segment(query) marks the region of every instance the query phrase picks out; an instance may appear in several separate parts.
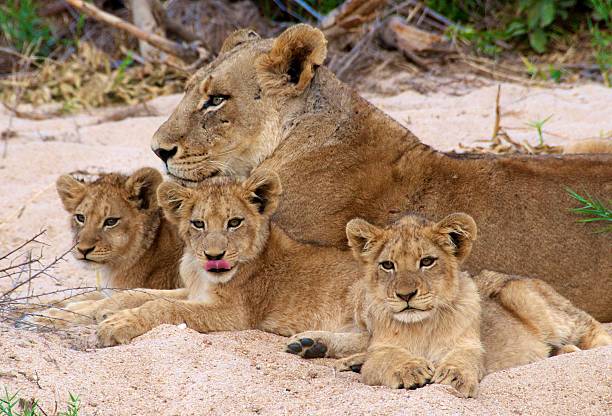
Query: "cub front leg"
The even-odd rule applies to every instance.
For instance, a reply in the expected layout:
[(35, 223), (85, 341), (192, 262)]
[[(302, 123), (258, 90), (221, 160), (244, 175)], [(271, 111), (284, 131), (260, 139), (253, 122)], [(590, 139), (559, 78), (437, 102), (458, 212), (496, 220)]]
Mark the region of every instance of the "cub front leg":
[(342, 358), (362, 352), (366, 351), (370, 338), (370, 334), (366, 332), (341, 332), (319, 331), (307, 331), (295, 335), (290, 338), (287, 344), (287, 352), (298, 355), (304, 358)]
[(368, 351), (365, 361), (361, 368), (362, 381), (366, 384), (371, 385), (383, 385), (394, 389), (401, 388), (411, 389), (423, 386), (431, 380), (434, 371), (431, 363), (423, 358), (413, 356), (406, 350), (396, 347), (383, 347), (371, 347)]
[(475, 348), (459, 350), (453, 352), (439, 363), (437, 365), (431, 381), (435, 383), (451, 385), (464, 397), (476, 397), (478, 385), (484, 374), (483, 352), (482, 348), (475, 346)]
[(129, 343), (132, 339), (145, 333), (157, 326), (163, 324), (172, 324), (176, 325), (184, 323), (189, 327), (199, 332), (207, 332), (249, 329), (248, 321), (244, 312), (240, 306), (228, 304), (222, 305), (209, 305), (198, 302), (179, 300), (158, 299), (146, 303), (138, 308), (129, 309), (118, 312), (99, 324), (97, 332), (99, 341), (102, 346), (109, 346)]

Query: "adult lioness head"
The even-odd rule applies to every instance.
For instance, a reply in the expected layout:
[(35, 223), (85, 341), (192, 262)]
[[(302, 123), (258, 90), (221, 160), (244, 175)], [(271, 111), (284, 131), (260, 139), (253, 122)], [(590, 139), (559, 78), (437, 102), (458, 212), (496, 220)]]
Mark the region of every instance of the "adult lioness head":
[(318, 66), (322, 64), (326, 56), (326, 40), (319, 30), (306, 25), (298, 25), (288, 29), (274, 40), (262, 40), (256, 33), (246, 30), (238, 31), (226, 39), (219, 57), (210, 64), (196, 73), (187, 84), (185, 96), (173, 114), (155, 133), (152, 143), (152, 149), (164, 162), (171, 177), (185, 184), (197, 182), (220, 173), (246, 175), (273, 151), (281, 141), (286, 115), (299, 110), (302, 104), (300, 97), (310, 83)]
[(141, 254), (148, 249), (156, 235), (156, 231), (160, 224), (161, 217), (156, 198), (156, 188), (162, 181), (162, 176), (157, 170), (150, 168), (141, 168), (129, 176), (115, 173), (102, 174), (99, 178), (90, 183), (80, 181), (69, 175), (63, 175), (59, 177), (56, 184), (57, 190), (64, 207), (71, 215), (71, 226), (76, 244), (75, 249), (76, 258), (90, 264), (101, 264), (113, 269), (129, 267), (139, 260)]
[(448, 216), (439, 222), (434, 223), (417, 216), (404, 216), (389, 227), (379, 228), (361, 219), (350, 220), (346, 228), (347, 236), (355, 257), (363, 264), (368, 288), (375, 300), (375, 304), (382, 305), (383, 309), (395, 319), (407, 323), (420, 321), (434, 315), (441, 308), (450, 307), (458, 294), (458, 267), (469, 254), (477, 231), (475, 222), (468, 214), (456, 213)]
[[(212, 178), (202, 183), (196, 188), (190, 189), (173, 182), (165, 182), (158, 188), (158, 200), (164, 211), (167, 218), (178, 225), (180, 237), (187, 243), (181, 267), (181, 274), (184, 279), (194, 275), (209, 283), (224, 283), (230, 281), (241, 265), (255, 259), (264, 247), (269, 235), (269, 220), (276, 208), (281, 190), (280, 180), (275, 173), (263, 170), (255, 173), (245, 181), (227, 177)], [(191, 282), (184, 282), (189, 286)]]

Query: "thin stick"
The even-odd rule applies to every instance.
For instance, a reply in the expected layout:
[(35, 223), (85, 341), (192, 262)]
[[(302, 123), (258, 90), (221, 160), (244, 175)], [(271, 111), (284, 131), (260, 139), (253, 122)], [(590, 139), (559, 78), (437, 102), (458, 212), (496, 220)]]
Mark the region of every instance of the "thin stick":
[(79, 0), (66, 0), (66, 2), (87, 15), (97, 20), (119, 29), (125, 31), (141, 40), (162, 51), (178, 57), (186, 62), (190, 63), (199, 59), (201, 55), (209, 55), (209, 52), (202, 48), (197, 48), (193, 45), (185, 46), (169, 40), (159, 35), (147, 32), (128, 22), (104, 11), (89, 3)]
[(493, 131), (491, 138), (491, 139), (495, 139), (499, 133), (500, 127), (500, 121), (501, 117), (500, 108), (500, 100), (501, 88), (501, 84), (498, 84), (497, 95), (496, 94), (495, 115), (495, 119)]

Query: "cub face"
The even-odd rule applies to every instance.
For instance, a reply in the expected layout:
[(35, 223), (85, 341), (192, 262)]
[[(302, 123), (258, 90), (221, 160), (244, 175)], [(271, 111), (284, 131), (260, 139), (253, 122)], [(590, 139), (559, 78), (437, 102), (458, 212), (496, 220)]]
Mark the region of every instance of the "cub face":
[(148, 242), (153, 239), (160, 220), (159, 209), (155, 195), (157, 187), (162, 181), (161, 173), (151, 168), (143, 168), (128, 176), (114, 173), (102, 174), (95, 182), (87, 183), (80, 181), (69, 175), (63, 175), (56, 181), (56, 187), (64, 207), (71, 215), (70, 223), (76, 245), (74, 251), (75, 257), (86, 263), (113, 266), (125, 265), (129, 261), (139, 259), (137, 254), (148, 247)]
[(203, 182), (196, 188), (187, 188), (173, 182), (165, 182), (158, 188), (158, 202), (162, 207), (167, 218), (178, 226), (180, 236), (187, 243), (182, 267), (190, 267), (200, 276), (210, 283), (226, 283), (234, 276), (240, 266), (255, 259), (261, 252), (268, 238), (270, 217), (275, 211), (281, 191), (280, 179), (275, 173), (261, 170), (242, 182), (236, 179), (227, 177), (216, 177)]
[(353, 219), (347, 224), (346, 231), (349, 243), (356, 258), (363, 266), (368, 289), (376, 304), (380, 305), (396, 320), (407, 323), (418, 322), (433, 316), (438, 309), (450, 307), (458, 292), (458, 278), (459, 266), (469, 254), (472, 244), (476, 237), (477, 229), (474, 220), (468, 214), (456, 213), (448, 216), (438, 223), (431, 222), (417, 216), (407, 215), (388, 227), (379, 228), (362, 219)]

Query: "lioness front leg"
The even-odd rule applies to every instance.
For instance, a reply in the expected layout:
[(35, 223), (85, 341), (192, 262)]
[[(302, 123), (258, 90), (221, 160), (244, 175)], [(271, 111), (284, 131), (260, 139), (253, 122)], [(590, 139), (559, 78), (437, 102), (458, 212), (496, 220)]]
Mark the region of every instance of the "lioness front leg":
[(172, 324), (176, 325), (184, 323), (189, 327), (199, 332), (207, 332), (237, 330), (249, 329), (249, 324), (245, 313), (239, 305), (226, 304), (222, 305), (208, 305), (199, 302), (180, 300), (157, 299), (146, 303), (137, 308), (123, 310), (113, 315), (99, 324), (97, 332), (99, 341), (102, 346), (109, 346), (129, 343), (132, 339), (145, 333), (157, 326), (163, 324)]
[(434, 372), (432, 364), (423, 358), (417, 357), (411, 354), (406, 350), (397, 347), (375, 346), (369, 349), (364, 363), (361, 368), (362, 381), (366, 384), (371, 385), (383, 385), (394, 389), (401, 388), (409, 389), (423, 386), (431, 380)]
[(319, 331), (307, 331), (295, 335), (290, 338), (287, 344), (287, 352), (298, 355), (304, 358), (342, 358), (362, 352), (366, 351), (370, 337), (369, 332), (341, 332)]

